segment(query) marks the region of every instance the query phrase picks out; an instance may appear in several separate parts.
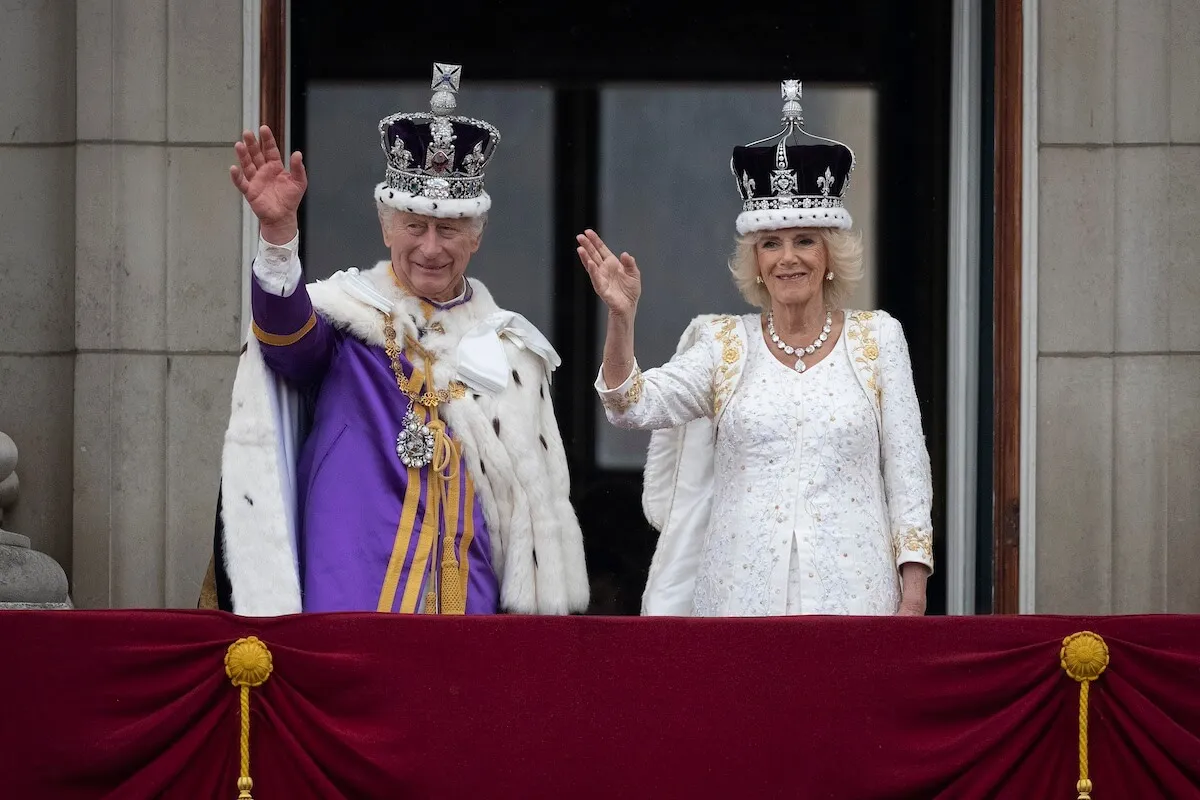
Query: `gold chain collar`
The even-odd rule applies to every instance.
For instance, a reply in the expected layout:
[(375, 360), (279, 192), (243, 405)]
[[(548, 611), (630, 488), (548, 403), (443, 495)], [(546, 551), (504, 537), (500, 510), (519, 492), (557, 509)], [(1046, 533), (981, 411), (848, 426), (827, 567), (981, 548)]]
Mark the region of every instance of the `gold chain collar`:
[[(433, 389), (422, 392), (423, 377), (428, 377), (432, 386), (432, 376), (420, 376), (415, 370), (413, 379), (406, 378), (399, 360), (401, 351), (396, 341), (396, 332), (391, 314), (385, 313), (384, 318), (385, 349), (391, 363), (391, 367), (396, 378), (398, 388), (414, 402), (428, 409), (432, 409), (441, 404), (464, 397), (466, 393), (465, 385), (457, 381), (451, 381), (447, 389)], [(412, 342), (419, 350), (419, 344)], [(423, 353), (428, 361), (428, 353)]]

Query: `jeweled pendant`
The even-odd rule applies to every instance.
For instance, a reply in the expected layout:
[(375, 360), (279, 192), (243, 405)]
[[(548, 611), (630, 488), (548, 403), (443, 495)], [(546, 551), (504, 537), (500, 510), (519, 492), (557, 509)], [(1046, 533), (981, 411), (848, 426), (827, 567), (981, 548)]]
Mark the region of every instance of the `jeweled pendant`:
[(410, 405), (403, 419), (403, 426), (397, 437), (396, 452), (401, 461), (407, 467), (415, 469), (421, 469), (429, 465), (433, 461), (434, 445), (434, 435), (427, 425), (419, 419)]
[(803, 373), (807, 368), (804, 362), (799, 358), (794, 365), (794, 369), (799, 373)]

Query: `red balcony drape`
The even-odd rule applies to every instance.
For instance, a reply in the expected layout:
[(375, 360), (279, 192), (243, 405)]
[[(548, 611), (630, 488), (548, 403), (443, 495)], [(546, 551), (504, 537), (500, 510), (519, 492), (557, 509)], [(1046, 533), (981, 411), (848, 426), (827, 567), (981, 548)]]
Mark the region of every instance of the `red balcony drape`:
[(238, 638), (257, 635), (271, 651), (274, 672), (251, 693), (250, 769), (255, 800), (406, 798), (576, 798), (805, 798), (837, 800), (949, 800), (953, 798), (1074, 799), (1078, 771), (1078, 686), (1058, 664), (1063, 638), (1082, 629), (1097, 632), (1107, 643), (1112, 661), (1090, 690), (1089, 765), (1096, 800), (1200, 798), (1200, 619), (1188, 616), (1078, 617), (673, 619), (613, 618), (428, 618), (362, 614), (308, 615), (262, 620), (204, 611), (0, 612), (0, 797), (61, 799), (237, 798), (240, 730), (238, 692), (224, 672), (225, 651)]

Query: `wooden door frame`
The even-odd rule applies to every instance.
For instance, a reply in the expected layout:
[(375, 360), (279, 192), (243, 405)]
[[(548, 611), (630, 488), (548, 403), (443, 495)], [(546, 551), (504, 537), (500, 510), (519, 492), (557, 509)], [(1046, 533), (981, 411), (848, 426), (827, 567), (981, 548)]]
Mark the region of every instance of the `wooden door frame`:
[(995, 7), (995, 61), (994, 200), (993, 305), (994, 323), (993, 368), (994, 404), (993, 499), (993, 614), (1012, 614), (1020, 611), (1020, 588), (1022, 372), (1022, 262), (1024, 47), (1024, 0), (997, 0)]
[[(1024, 0), (997, 0), (995, 7), (995, 63), (993, 312), (994, 316), (993, 375), (994, 422), (993, 477), (993, 614), (1011, 614), (1020, 611), (1021, 450), (1022, 368), (1022, 287), (1023, 65), (1024, 56), (1023, 23)], [(289, 60), (287, 56), (287, 0), (260, 0), (260, 119), (274, 131), (282, 149), (286, 152), (285, 131)]]
[(269, 126), (277, 139), (281, 152), (286, 152), (286, 96), (290, 62), (288, 58), (288, 32), (287, 14), (288, 0), (260, 0), (259, 99), (260, 124)]

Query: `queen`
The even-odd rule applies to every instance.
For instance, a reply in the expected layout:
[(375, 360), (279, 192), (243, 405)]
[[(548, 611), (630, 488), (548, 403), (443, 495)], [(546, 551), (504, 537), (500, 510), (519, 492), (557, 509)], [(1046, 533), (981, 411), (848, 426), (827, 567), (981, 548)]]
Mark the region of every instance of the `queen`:
[(619, 428), (653, 430), (644, 481), (644, 509), (660, 535), (643, 598), (643, 614), (712, 616), (924, 614), (927, 578), (932, 573), (931, 472), (905, 336), (898, 321), (882, 310), (854, 310), (843, 306), (862, 276), (862, 243), (844, 203), (856, 157), (847, 145), (805, 131), (798, 81), (784, 81), (782, 132), (734, 149), (730, 164), (742, 204), (730, 272), (753, 314), (697, 316), (683, 334), (675, 356), (664, 365), (643, 371), (635, 358), (635, 318), (641, 291), (640, 270), (632, 254), (615, 255), (593, 229), (578, 236), (578, 255), (608, 313), (604, 355), (595, 386), (609, 421)]

